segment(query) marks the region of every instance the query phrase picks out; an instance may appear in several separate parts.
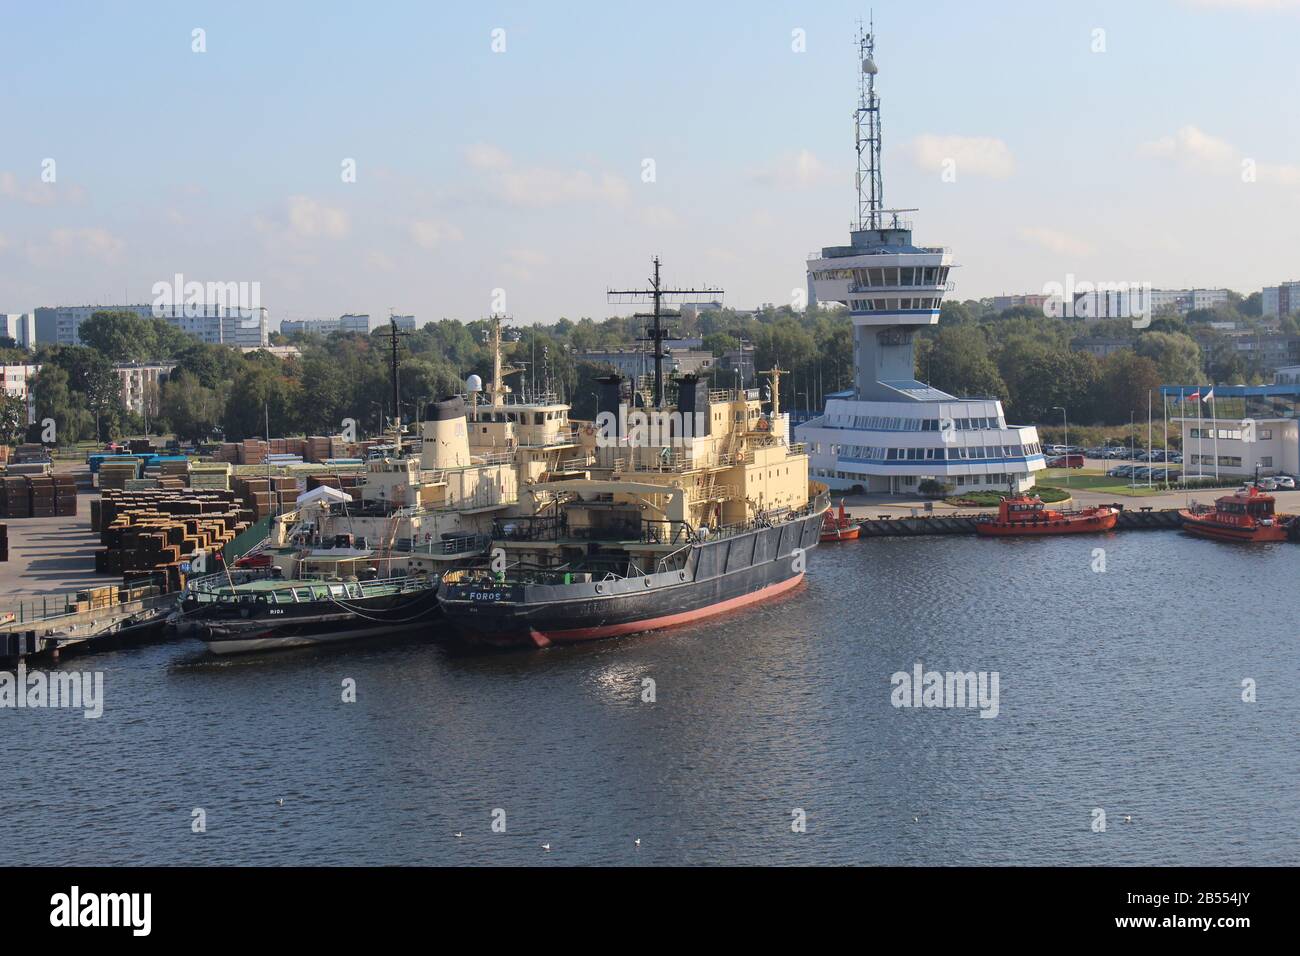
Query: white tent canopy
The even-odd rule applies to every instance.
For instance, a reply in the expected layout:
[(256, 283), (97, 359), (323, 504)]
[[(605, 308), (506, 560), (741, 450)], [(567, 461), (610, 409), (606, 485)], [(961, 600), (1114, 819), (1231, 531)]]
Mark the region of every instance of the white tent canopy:
[(349, 503), (353, 500), (346, 492), (327, 486), (320, 486), (297, 497), (295, 504), (299, 509), (311, 504), (320, 503), (326, 504), (339, 503)]

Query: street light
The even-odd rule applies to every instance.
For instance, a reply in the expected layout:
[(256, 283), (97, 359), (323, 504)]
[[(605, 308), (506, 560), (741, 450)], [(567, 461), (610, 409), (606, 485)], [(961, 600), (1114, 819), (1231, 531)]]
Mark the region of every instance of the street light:
[(1058, 409), (1062, 411), (1065, 437), (1064, 441), (1066, 449), (1064, 457), (1066, 475), (1065, 473), (1065, 480), (1068, 488), (1070, 484), (1069, 471), (1070, 451), (1070, 447), (1068, 439), (1068, 420), (1065, 407), (1061, 406), (1053, 406), (1052, 410)]

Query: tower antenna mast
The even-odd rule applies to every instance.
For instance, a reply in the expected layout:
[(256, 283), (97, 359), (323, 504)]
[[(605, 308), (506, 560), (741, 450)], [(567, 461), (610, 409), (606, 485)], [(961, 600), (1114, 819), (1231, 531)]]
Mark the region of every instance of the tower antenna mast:
[(881, 169), (881, 136), (879, 99), (874, 88), (874, 81), (878, 71), (874, 58), (874, 21), (873, 16), (865, 33), (859, 24), (858, 49), (860, 63), (859, 82), (859, 103), (855, 113), (855, 133), (857, 157), (857, 188), (858, 202), (857, 231), (882, 228), (883, 188)]
[(646, 335), (643, 340), (653, 342), (654, 376), (654, 408), (661, 409), (664, 403), (664, 382), (662, 364), (667, 355), (663, 350), (663, 342), (669, 335), (662, 323), (663, 318), (680, 316), (680, 312), (664, 312), (662, 306), (665, 298), (680, 304), (720, 302), (724, 290), (717, 288), (663, 289), (660, 275), (660, 259), (656, 254), (653, 258), (653, 274), (650, 288), (639, 290), (607, 290), (607, 298), (610, 303), (651, 301), (653, 305), (651, 313), (637, 313), (636, 317), (652, 319), (652, 325), (646, 329)]

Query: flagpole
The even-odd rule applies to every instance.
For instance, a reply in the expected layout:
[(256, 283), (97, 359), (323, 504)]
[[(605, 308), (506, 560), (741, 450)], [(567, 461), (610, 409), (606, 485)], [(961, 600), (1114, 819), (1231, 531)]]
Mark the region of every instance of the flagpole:
[(1201, 400), (1199, 388), (1198, 387), (1196, 395), (1198, 414), (1198, 457), (1200, 461), (1198, 468), (1198, 477), (1204, 477), (1203, 470), (1203, 404)]
[[(1152, 391), (1149, 387), (1148, 392), (1148, 460), (1149, 466), (1153, 459), (1152, 438)], [(1152, 467), (1148, 467), (1148, 488), (1152, 488), (1152, 476), (1151, 478)]]
[(1215, 459), (1215, 473), (1216, 485), (1219, 481), (1219, 458), (1217, 450), (1217, 434), (1219, 429), (1217, 427), (1217, 409), (1213, 386), (1211, 386), (1209, 398), (1211, 403), (1211, 413), (1214, 431), (1213, 448), (1213, 452)]
[(1164, 424), (1165, 472), (1165, 485), (1167, 491), (1170, 483), (1169, 478), (1170, 453), (1168, 439), (1168, 397), (1162, 390), (1162, 408)]

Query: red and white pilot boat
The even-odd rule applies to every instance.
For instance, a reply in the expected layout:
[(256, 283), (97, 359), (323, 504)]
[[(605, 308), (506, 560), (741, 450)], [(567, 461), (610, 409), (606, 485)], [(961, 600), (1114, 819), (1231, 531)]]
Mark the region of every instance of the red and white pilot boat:
[(1200, 536), (1222, 540), (1255, 542), (1286, 540), (1292, 523), (1296, 520), (1296, 516), (1275, 513), (1275, 497), (1261, 491), (1253, 484), (1248, 484), (1233, 494), (1218, 498), (1214, 507), (1180, 509), (1184, 530)]
[(1021, 494), (1000, 499), (998, 515), (977, 518), (976, 529), (978, 533), (987, 536), (1011, 536), (1052, 535), (1074, 533), (1090, 533), (1113, 530), (1117, 522), (1120, 510), (1109, 506), (1097, 506), (1075, 511), (1059, 511), (1047, 508), (1039, 497)]

